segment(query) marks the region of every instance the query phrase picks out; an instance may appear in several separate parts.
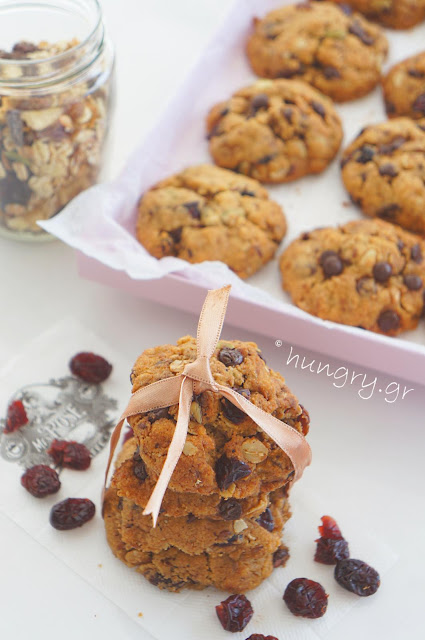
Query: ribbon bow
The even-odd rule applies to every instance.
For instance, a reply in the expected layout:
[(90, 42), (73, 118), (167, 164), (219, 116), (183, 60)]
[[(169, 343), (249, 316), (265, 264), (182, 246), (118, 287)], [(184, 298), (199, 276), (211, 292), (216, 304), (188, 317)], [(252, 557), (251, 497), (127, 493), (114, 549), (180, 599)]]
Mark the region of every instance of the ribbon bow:
[(143, 513), (145, 515), (152, 514), (155, 527), (163, 498), (174, 470), (182, 453), (186, 439), (190, 415), (190, 409), (194, 393), (199, 394), (206, 390), (210, 390), (223, 396), (252, 419), (290, 458), (295, 471), (293, 482), (300, 478), (304, 469), (312, 461), (310, 448), (303, 435), (290, 426), (262, 410), (231, 388), (218, 384), (212, 376), (209, 361), (214, 352), (221, 333), (231, 287), (229, 285), (220, 289), (209, 291), (201, 312), (197, 332), (197, 357), (195, 361), (187, 364), (182, 373), (159, 381), (142, 388), (133, 393), (129, 402), (111, 436), (109, 457), (105, 477), (105, 486), (113, 455), (118, 442), (121, 430), (125, 419), (131, 416), (170, 406), (178, 403), (179, 407), (177, 422), (164, 464), (153, 492)]

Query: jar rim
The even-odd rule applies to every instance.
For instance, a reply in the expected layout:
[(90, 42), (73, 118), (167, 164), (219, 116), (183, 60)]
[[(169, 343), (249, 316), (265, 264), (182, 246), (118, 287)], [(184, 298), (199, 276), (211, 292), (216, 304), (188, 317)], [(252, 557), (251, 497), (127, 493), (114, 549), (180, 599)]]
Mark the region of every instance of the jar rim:
[[(0, 67), (11, 69), (24, 67), (31, 69), (41, 64), (47, 64), (58, 71), (52, 73), (37, 75), (30, 73), (22, 75), (18, 73), (14, 74), (8, 73), (6, 78), (0, 77), (0, 86), (7, 86), (15, 88), (27, 88), (35, 85), (50, 84), (66, 78), (66, 60), (77, 55), (87, 61), (82, 68), (84, 68), (96, 59), (104, 44), (104, 31), (102, 10), (99, 0), (84, 0), (94, 8), (94, 23), (89, 32), (83, 39), (64, 51), (42, 58), (28, 58), (20, 59), (0, 58)], [(24, 0), (9, 0), (5, 2), (0, 0), (0, 18), (2, 10), (16, 9), (27, 6), (35, 7), (40, 6), (46, 8), (50, 6), (41, 0), (30, 4)], [(74, 67), (73, 74), (81, 70)]]

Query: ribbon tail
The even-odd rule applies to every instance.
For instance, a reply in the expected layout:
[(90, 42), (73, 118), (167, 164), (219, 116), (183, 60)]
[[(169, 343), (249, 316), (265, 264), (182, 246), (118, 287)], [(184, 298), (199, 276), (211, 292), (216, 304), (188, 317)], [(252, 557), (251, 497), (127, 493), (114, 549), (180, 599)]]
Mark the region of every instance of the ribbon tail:
[(122, 428), (127, 417), (157, 409), (175, 404), (179, 401), (180, 389), (182, 385), (182, 376), (178, 375), (163, 379), (146, 387), (140, 389), (132, 395), (127, 406), (119, 420), (111, 435), (109, 447), (109, 455), (105, 473), (104, 485), (102, 491), (102, 504), (103, 504), (108, 475), (114, 454), (119, 441)]
[(162, 501), (172, 475), (182, 453), (186, 439), (190, 413), (190, 407), (193, 395), (193, 382), (191, 379), (184, 377), (181, 386), (179, 402), (179, 409), (177, 422), (171, 443), (168, 450), (166, 459), (163, 466), (157, 482), (144, 511), (143, 515), (153, 514), (153, 526), (156, 526), (157, 521), (161, 506)]
[(309, 445), (303, 435), (294, 428), (262, 410), (238, 393), (227, 387), (217, 384), (215, 389), (250, 417), (289, 457), (293, 465), (295, 473), (293, 481), (297, 481), (301, 477), (305, 467), (309, 465), (311, 461), (311, 450)]
[(212, 355), (215, 349), (221, 333), (230, 293), (231, 285), (227, 285), (219, 289), (209, 291), (206, 298), (200, 315), (197, 332), (197, 347), (198, 355), (209, 359)]

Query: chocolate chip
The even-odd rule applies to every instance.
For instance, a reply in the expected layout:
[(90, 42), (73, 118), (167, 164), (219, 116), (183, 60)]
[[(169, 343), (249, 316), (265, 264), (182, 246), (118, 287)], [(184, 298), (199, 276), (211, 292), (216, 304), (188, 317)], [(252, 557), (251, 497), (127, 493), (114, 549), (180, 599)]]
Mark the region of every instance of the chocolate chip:
[(371, 161), (375, 155), (376, 154), (376, 150), (372, 147), (368, 145), (365, 145), (359, 149), (357, 154), (355, 158), (356, 162), (363, 164), (365, 164)]
[(224, 347), (219, 351), (218, 356), (218, 360), (226, 366), (234, 366), (238, 365), (242, 363), (244, 359), (243, 355), (239, 349), (235, 348)]
[(212, 138), (221, 134), (220, 129), (220, 123), (216, 123), (211, 129), (208, 134), (207, 137), (208, 141), (209, 140)]
[(325, 78), (329, 79), (340, 78), (341, 76), (339, 70), (331, 66), (327, 66), (323, 67), (323, 73), (325, 77)]
[(184, 227), (178, 227), (178, 228), (171, 230), (167, 231), (167, 232), (171, 237), (172, 238), (174, 243), (177, 244), (180, 242), (182, 234), (183, 228)]
[(266, 508), (266, 509), (256, 520), (257, 523), (265, 529), (270, 532), (274, 531), (275, 526), (274, 519), (271, 511), (270, 508)]
[(260, 165), (269, 163), (275, 156), (277, 154), (270, 154), (263, 157), (257, 161), (257, 164), (261, 164)]
[(223, 117), (229, 113), (230, 111), (230, 109), (226, 107), (227, 108), (223, 108), (220, 113), (220, 116)]
[(288, 69), (280, 70), (276, 77), (280, 78), (289, 79), (303, 72), (300, 66), (298, 69)]
[(311, 236), (310, 235), (308, 232), (304, 232), (301, 236), (301, 238), (300, 238), (302, 241), (306, 241), (310, 239)]
[(415, 244), (411, 249), (411, 259), (415, 262), (419, 264), (422, 263), (423, 258), (421, 246), (419, 244)]
[(343, 270), (343, 263), (341, 259), (337, 253), (333, 251), (326, 251), (321, 254), (319, 262), (322, 267), (325, 276), (328, 278), (341, 274)]
[(192, 513), (189, 513), (186, 518), (186, 522), (190, 524), (191, 523), (197, 520), (196, 516)]
[(397, 243), (397, 244), (398, 249), (401, 253), (405, 247), (405, 243), (403, 241), (399, 240)]
[(222, 499), (220, 503), (218, 508), (219, 514), (224, 520), (231, 521), (240, 519), (242, 512), (242, 507), (238, 500), (232, 498), (227, 499), (229, 500)]
[(312, 101), (311, 104), (312, 107), (314, 111), (324, 119), (325, 119), (326, 115), (326, 113), (325, 109), (322, 104), (316, 101)]
[(373, 37), (367, 33), (360, 22), (355, 18), (348, 28), (348, 32), (359, 38), (365, 45), (369, 46), (373, 45), (375, 41)]
[(353, 11), (351, 7), (348, 5), (344, 3), (344, 4), (339, 5), (340, 10), (345, 14), (347, 15), (351, 15)]
[(419, 276), (413, 274), (409, 274), (404, 276), (404, 283), (407, 287), (409, 290), (416, 291), (421, 289), (423, 285), (423, 281), (422, 280)]
[(262, 93), (255, 95), (252, 99), (250, 105), (251, 109), (255, 112), (262, 108), (268, 108), (269, 104), (269, 98), (267, 94)]
[(391, 276), (393, 271), (392, 267), (389, 263), (384, 261), (380, 261), (375, 264), (373, 268), (373, 274), (375, 281), (382, 283), (387, 282)]
[(424, 93), (419, 96), (416, 99), (412, 106), (412, 110), (415, 111), (425, 114), (425, 93)]
[(32, 194), (32, 192), (27, 183), (18, 179), (14, 173), (12, 173), (7, 175), (4, 179), (0, 180), (0, 203), (3, 207), (8, 204), (18, 204), (26, 206)]
[(361, 277), (356, 283), (356, 289), (359, 294), (363, 296), (373, 295), (377, 291), (377, 287), (375, 281), (371, 278), (367, 276)]
[(421, 71), (417, 69), (413, 68), (407, 71), (408, 75), (412, 77), (419, 78), (423, 78), (425, 74)]
[(23, 146), (24, 142), (23, 129), (23, 123), (20, 116), (20, 112), (15, 109), (7, 111), (6, 118), (12, 140), (17, 147)]
[(398, 205), (394, 203), (382, 207), (377, 210), (376, 215), (381, 218), (389, 220), (394, 220), (396, 216), (396, 214), (400, 209), (399, 205)]
[(256, 194), (252, 191), (244, 189), (240, 191), (240, 194), (243, 196), (256, 197)]
[(399, 329), (401, 323), (400, 316), (393, 310), (389, 309), (382, 312), (379, 316), (378, 321), (378, 325), (381, 330), (386, 333)]
[(140, 456), (139, 449), (138, 447), (133, 455), (133, 474), (141, 481), (145, 481), (148, 476), (146, 468), (144, 463)]
[(292, 108), (287, 107), (282, 109), (282, 113), (291, 125), (293, 121), (293, 115), (294, 113)]
[(385, 100), (385, 106), (387, 114), (390, 115), (396, 113), (396, 108), (393, 102), (389, 101), (390, 100)]
[(201, 217), (201, 212), (199, 207), (200, 203), (196, 201), (185, 203), (184, 202), (184, 207), (188, 210), (191, 216), (195, 219), (200, 219)]
[(397, 136), (394, 140), (389, 143), (381, 145), (378, 150), (380, 154), (386, 155), (390, 155), (396, 150), (400, 148), (407, 140), (405, 137), (401, 136)]
[(397, 169), (390, 163), (385, 163), (379, 167), (379, 172), (381, 176), (397, 177), (398, 173)]
[(289, 553), (288, 551), (284, 546), (280, 547), (274, 552), (273, 557), (273, 567), (275, 568), (284, 566), (289, 558)]
[(224, 453), (217, 461), (215, 467), (216, 478), (218, 486), (220, 490), (226, 490), (230, 485), (238, 480), (246, 477), (251, 474), (251, 470), (248, 464), (236, 458), (228, 458)]

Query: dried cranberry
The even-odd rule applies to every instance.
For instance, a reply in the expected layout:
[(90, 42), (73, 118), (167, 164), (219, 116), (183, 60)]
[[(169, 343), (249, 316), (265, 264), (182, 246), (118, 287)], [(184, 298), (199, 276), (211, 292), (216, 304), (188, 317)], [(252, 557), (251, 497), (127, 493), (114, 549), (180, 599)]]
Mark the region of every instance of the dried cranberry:
[(103, 357), (90, 352), (82, 352), (75, 355), (71, 360), (69, 365), (72, 373), (86, 382), (93, 384), (98, 384), (106, 380), (109, 376), (112, 370), (112, 365), (106, 360)]
[(140, 455), (138, 447), (133, 455), (133, 474), (141, 481), (145, 481), (148, 476), (145, 464)]
[(53, 506), (50, 513), (50, 523), (55, 529), (62, 530), (68, 530), (80, 527), (93, 518), (95, 514), (95, 506), (92, 500), (80, 498), (69, 498)]
[(251, 470), (248, 464), (236, 458), (228, 458), (224, 453), (217, 461), (215, 467), (216, 479), (220, 490), (226, 490), (233, 482), (251, 475)]
[(326, 613), (328, 596), (320, 584), (306, 578), (299, 578), (291, 581), (288, 585), (284, 593), (283, 599), (291, 612), (296, 616), (300, 616), (313, 619), (321, 617)]
[(343, 537), (339, 527), (336, 522), (331, 516), (326, 515), (321, 518), (322, 524), (318, 528), (321, 537), (328, 539), (340, 539)]
[(343, 538), (337, 539), (322, 538), (316, 539), (317, 545), (314, 560), (320, 563), (330, 565), (334, 565), (340, 560), (349, 558), (349, 549), (347, 541)]
[(230, 498), (226, 500), (222, 499), (219, 505), (218, 510), (220, 515), (224, 520), (231, 521), (240, 519), (242, 512), (242, 507), (238, 500), (234, 498)]
[(226, 366), (234, 366), (238, 365), (242, 363), (244, 359), (243, 355), (239, 349), (233, 348), (224, 347), (219, 351), (218, 355), (218, 359)]
[(21, 478), (21, 484), (29, 493), (35, 497), (40, 498), (56, 493), (60, 488), (61, 484), (57, 472), (53, 469), (46, 465), (35, 465), (25, 471)]
[(233, 632), (238, 632), (243, 630), (247, 626), (253, 615), (253, 610), (251, 604), (245, 595), (236, 594), (229, 597), (216, 606), (216, 612), (222, 626), (226, 630)]
[(253, 634), (248, 638), (245, 640), (279, 640), (274, 636), (265, 636), (262, 634)]
[(287, 548), (283, 546), (281, 546), (274, 552), (273, 557), (273, 566), (274, 568), (283, 567), (286, 563), (289, 558), (289, 552)]
[(51, 444), (47, 452), (56, 464), (66, 468), (77, 470), (85, 470), (91, 465), (91, 454), (87, 447), (83, 444), (74, 441), (54, 440)]
[(28, 418), (23, 404), (21, 400), (15, 400), (8, 407), (5, 425), (3, 432), (6, 433), (11, 433), (16, 431), (20, 428), (28, 423)]
[(266, 508), (266, 509), (256, 520), (257, 523), (268, 531), (271, 532), (273, 531), (275, 526), (274, 521), (274, 519), (271, 511), (270, 508)]
[(363, 561), (349, 558), (350, 559), (344, 559), (338, 562), (335, 568), (334, 577), (340, 586), (360, 596), (369, 596), (374, 594), (380, 586), (380, 577), (377, 571)]

